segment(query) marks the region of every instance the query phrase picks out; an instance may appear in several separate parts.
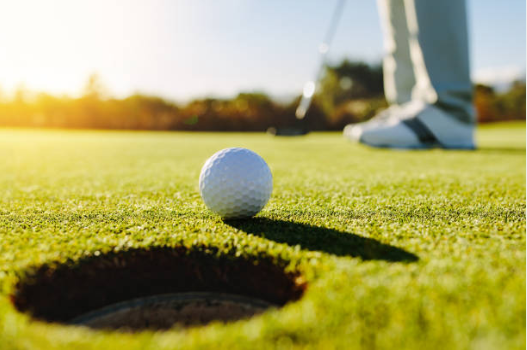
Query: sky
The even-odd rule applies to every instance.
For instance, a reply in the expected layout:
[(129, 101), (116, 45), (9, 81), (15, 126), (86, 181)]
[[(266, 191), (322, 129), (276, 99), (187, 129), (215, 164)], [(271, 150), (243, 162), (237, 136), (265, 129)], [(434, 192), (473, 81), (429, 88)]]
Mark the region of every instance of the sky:
[[(299, 95), (305, 82), (312, 79), (319, 61), (318, 46), (323, 39), (337, 0), (74, 0), (0, 0), (0, 92), (9, 93), (22, 86), (29, 90), (76, 96), (80, 95), (89, 75), (96, 73), (113, 96), (123, 97), (136, 92), (160, 96), (177, 101), (206, 96), (229, 97), (241, 91), (262, 91), (275, 96)], [(468, 0), (472, 77), (478, 81), (493, 84), (525, 75), (526, 59), (525, 0)], [(375, 1), (348, 0), (328, 57), (329, 62), (338, 62), (346, 57), (373, 63), (381, 61), (383, 54), (382, 36)]]

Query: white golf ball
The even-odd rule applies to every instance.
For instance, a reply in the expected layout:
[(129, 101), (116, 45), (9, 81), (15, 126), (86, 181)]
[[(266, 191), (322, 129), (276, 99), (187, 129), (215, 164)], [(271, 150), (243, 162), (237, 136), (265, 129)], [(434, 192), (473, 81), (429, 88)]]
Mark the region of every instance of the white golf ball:
[(251, 217), (258, 213), (267, 203), (272, 191), (272, 174), (265, 160), (254, 152), (244, 148), (228, 148), (217, 152), (207, 160), (202, 169), (199, 180), (200, 193), (207, 207), (225, 219)]

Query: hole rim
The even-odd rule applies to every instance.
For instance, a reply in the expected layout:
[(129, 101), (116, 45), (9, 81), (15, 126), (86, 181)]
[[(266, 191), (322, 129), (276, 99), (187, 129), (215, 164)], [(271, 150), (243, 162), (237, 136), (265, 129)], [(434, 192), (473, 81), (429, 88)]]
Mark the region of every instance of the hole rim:
[[(308, 286), (303, 271), (297, 263), (292, 268), (292, 260), (263, 255), (259, 251), (256, 255), (246, 254), (241, 256), (235, 252), (223, 252), (220, 247), (176, 245), (178, 246), (160, 246), (138, 247), (104, 253), (96, 252), (63, 262), (55, 261), (46, 262), (40, 265), (24, 269), (22, 275), (14, 284), (9, 298), (16, 311), (29, 315), (34, 320), (65, 325), (79, 325), (71, 322), (77, 317), (119, 303), (124, 303), (133, 299), (159, 296), (165, 294), (198, 293), (216, 293), (233, 295), (243, 298), (259, 299), (273, 306), (269, 309), (280, 308), (289, 303), (298, 301), (303, 297)], [(202, 288), (165, 290), (161, 292), (154, 291), (147, 294), (132, 294), (100, 303), (91, 304), (75, 309), (75, 312), (57, 313), (49, 312), (59, 304), (60, 295), (44, 302), (55, 288), (48, 288), (54, 284), (68, 279), (71, 274), (95, 266), (99, 269), (124, 267), (128, 266), (126, 259), (152, 258), (160, 253), (164, 254), (164, 264), (168, 263), (166, 258), (172, 254), (175, 259), (171, 263), (180, 263), (187, 261), (190, 269), (198, 267), (197, 272), (201, 281), (212, 275), (218, 277), (211, 285), (201, 284)], [(262, 288), (265, 281), (272, 281), (275, 277), (282, 291), (273, 293), (270, 286)], [(79, 304), (79, 297), (76, 293), (63, 308), (72, 304), (72, 300)], [(259, 271), (263, 271), (264, 277), (259, 283), (254, 284)], [(251, 275), (255, 277), (249, 281), (248, 289), (242, 277)], [(89, 292), (85, 291), (80, 298), (80, 304), (84, 306), (83, 301)], [(43, 283), (47, 294), (40, 291)], [(237, 322), (237, 318), (223, 323)], [(98, 274), (94, 271), (91, 276), (97, 278)], [(133, 331), (151, 330), (150, 327)], [(146, 271), (142, 271), (138, 276), (144, 276)], [(67, 286), (62, 294), (68, 294)], [(235, 276), (240, 270), (242, 276)], [(250, 318), (241, 318), (238, 320), (247, 320)], [(228, 280), (235, 284), (229, 285)]]

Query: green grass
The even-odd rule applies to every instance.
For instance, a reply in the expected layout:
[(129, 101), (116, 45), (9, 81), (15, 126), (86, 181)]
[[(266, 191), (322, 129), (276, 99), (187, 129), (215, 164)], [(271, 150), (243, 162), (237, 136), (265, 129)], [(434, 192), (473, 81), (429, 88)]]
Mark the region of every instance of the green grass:
[[(261, 134), (173, 133), (0, 130), (0, 349), (79, 349), (266, 348), (463, 349), (525, 349), (525, 124), (503, 124), (479, 128), (477, 151), (395, 151), (370, 149), (346, 142), (340, 134), (325, 133), (296, 138), (274, 138)], [(15, 309), (8, 298), (17, 282), (31, 269), (50, 262), (72, 264), (83, 257), (148, 246), (181, 246), (222, 256), (273, 259), (303, 273), (309, 287), (301, 300), (245, 321), (160, 333), (121, 334), (35, 321)], [(202, 163), (216, 151), (229, 146), (247, 147), (264, 156), (274, 175), (274, 191), (270, 201), (256, 220), (228, 225), (207, 211), (199, 195), (197, 183)]]

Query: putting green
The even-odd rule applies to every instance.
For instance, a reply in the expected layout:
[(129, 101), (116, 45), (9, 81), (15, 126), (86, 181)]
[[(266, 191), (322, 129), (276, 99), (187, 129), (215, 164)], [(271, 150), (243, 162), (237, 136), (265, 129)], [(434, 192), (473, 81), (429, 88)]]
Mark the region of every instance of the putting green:
[[(257, 349), (301, 347), (387, 349), (525, 349), (525, 124), (509, 123), (481, 127), (478, 132), (478, 151), (395, 151), (370, 149), (349, 143), (337, 133), (318, 133), (296, 138), (274, 138), (264, 134), (0, 130), (0, 349), (101, 349), (244, 348)], [(164, 260), (179, 267), (159, 276), (159, 291), (181, 277), (180, 285), (235, 291), (284, 304), (246, 320), (163, 332), (121, 333), (64, 325), (79, 294), (103, 298), (106, 286), (119, 287), (121, 274), (104, 276), (106, 269), (134, 263), (126, 285), (131, 288), (156, 271), (141, 274), (141, 266), (157, 266), (158, 249), (178, 252), (185, 260)], [(201, 164), (216, 151), (231, 146), (249, 147), (265, 158), (274, 175), (274, 192), (268, 205), (254, 220), (226, 223), (206, 210), (200, 198), (197, 185)], [(38, 293), (21, 295), (20, 286), (33, 286)], [(104, 282), (99, 289), (88, 290), (91, 279)], [(98, 265), (97, 274), (82, 266), (90, 266), (86, 260)], [(39, 322), (17, 307), (41, 315)], [(41, 320), (56, 314), (55, 324)], [(88, 287), (75, 287), (74, 279)]]

